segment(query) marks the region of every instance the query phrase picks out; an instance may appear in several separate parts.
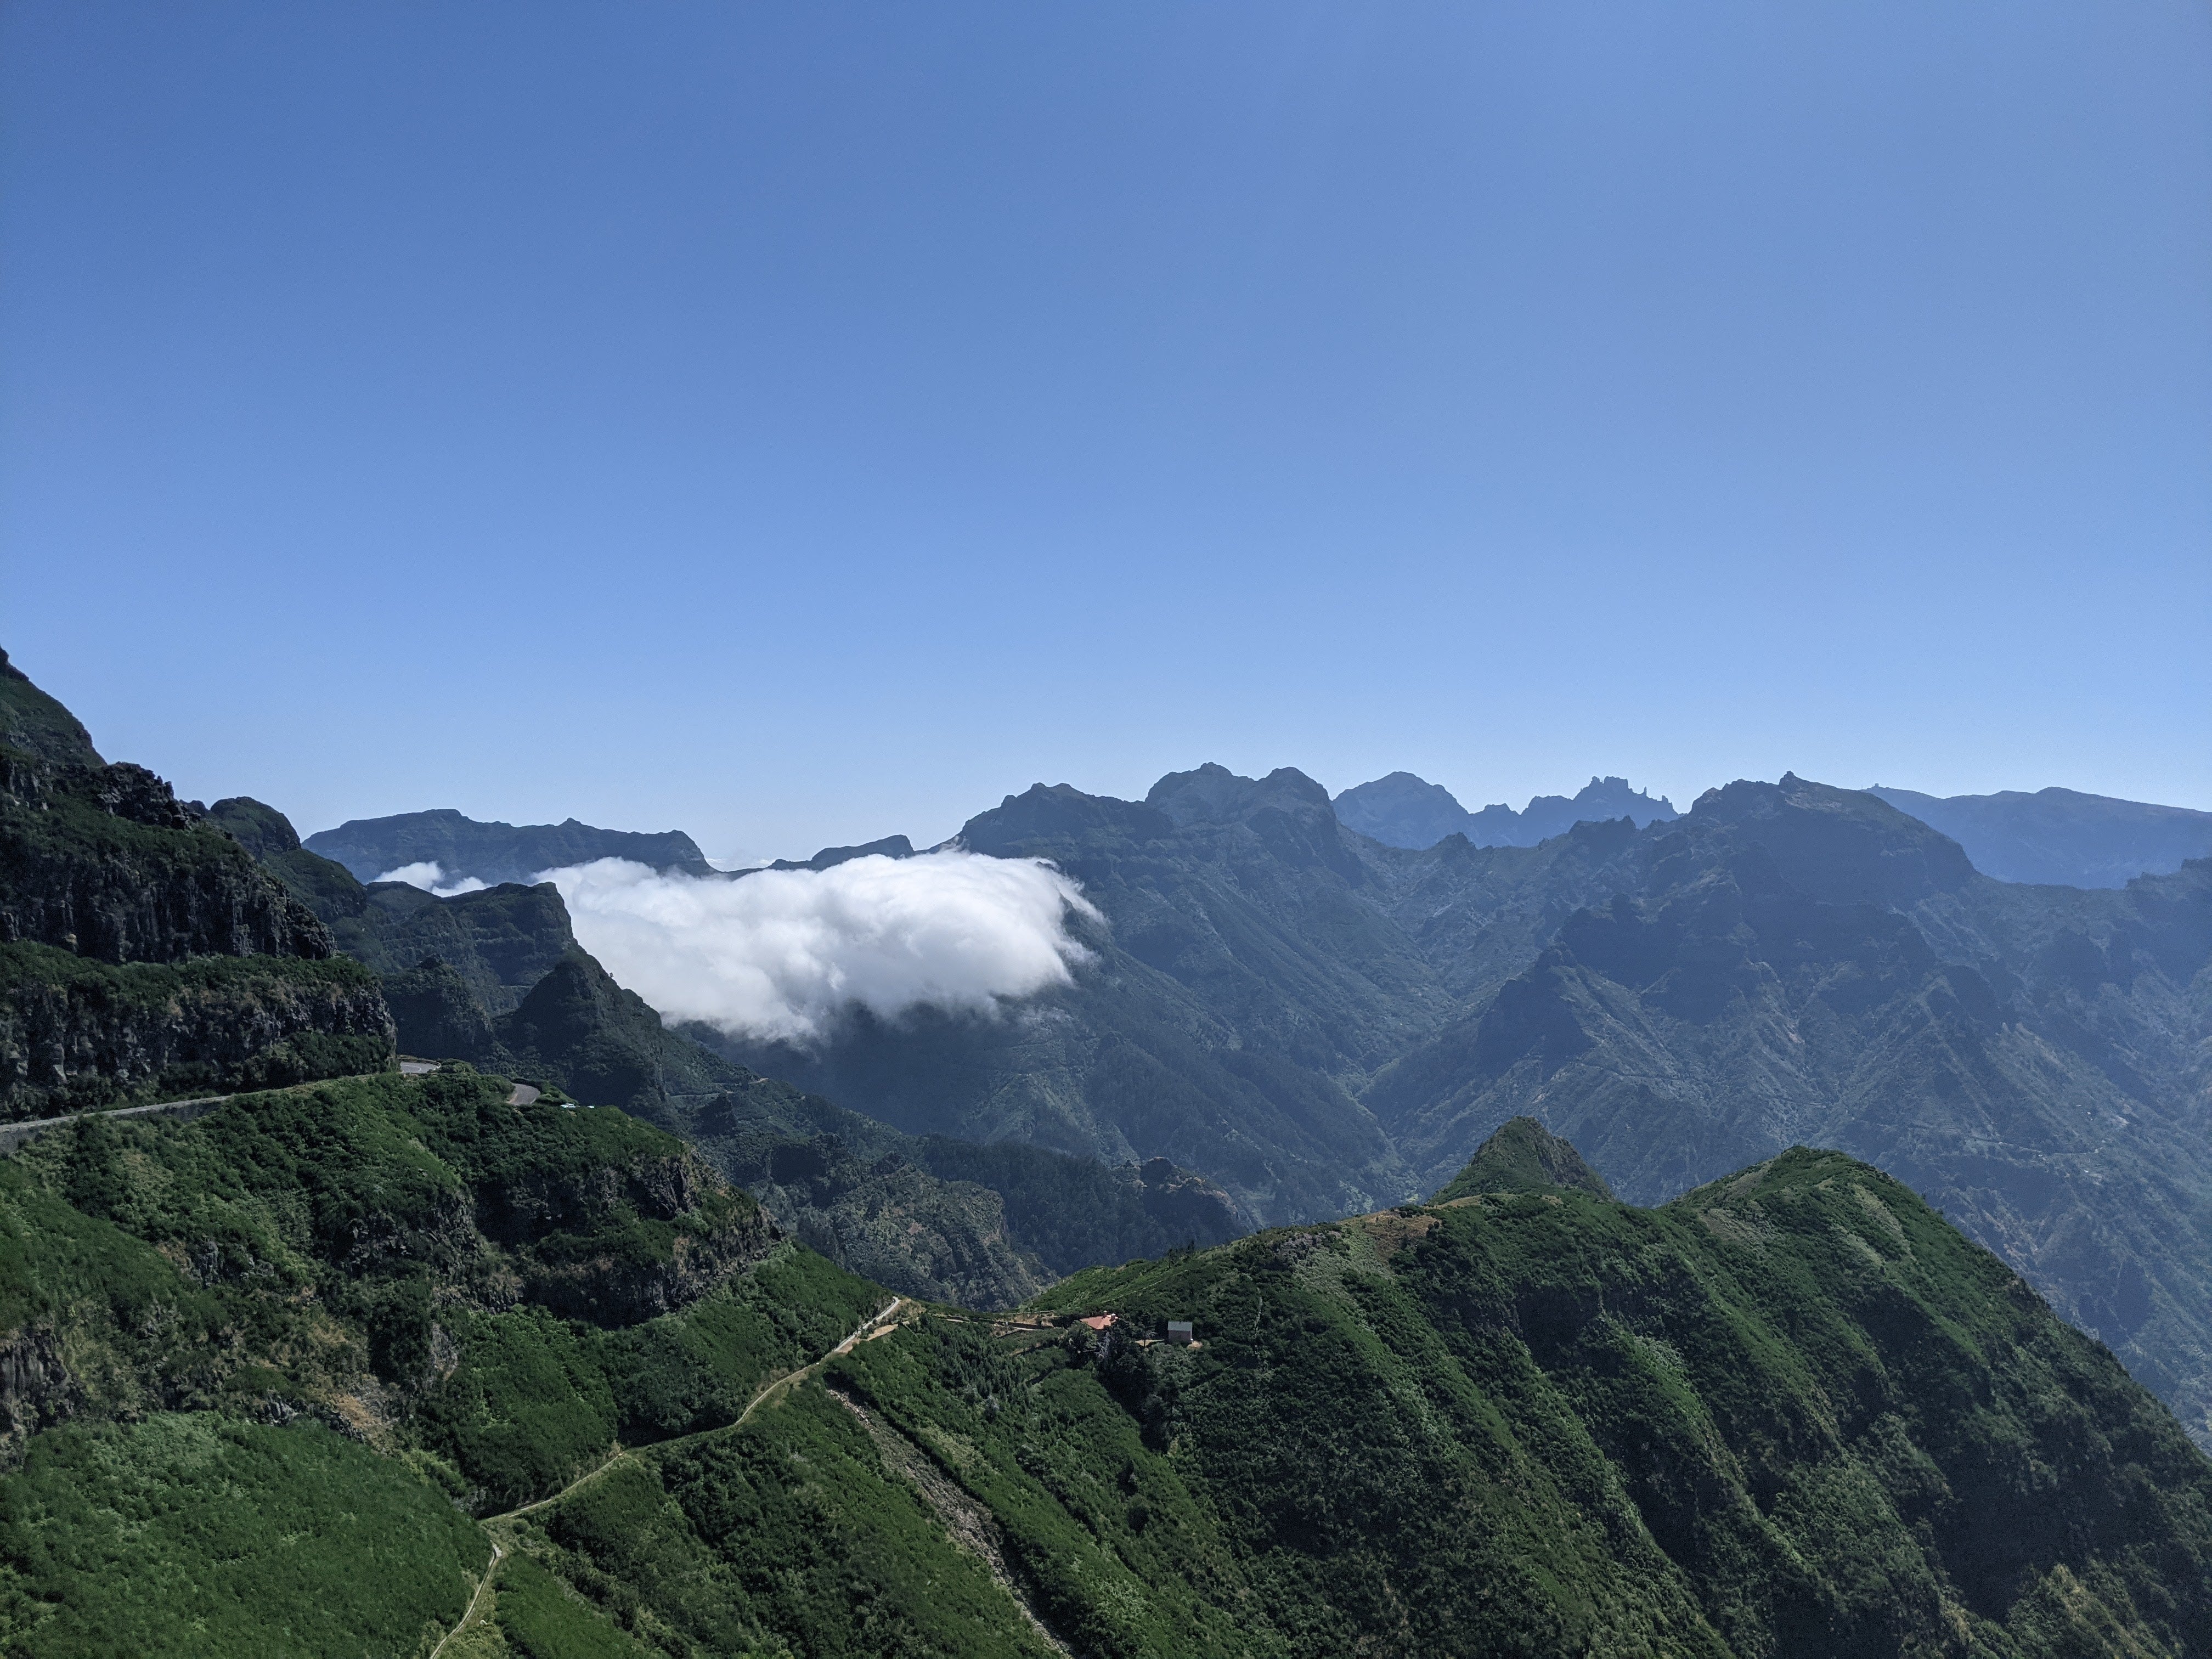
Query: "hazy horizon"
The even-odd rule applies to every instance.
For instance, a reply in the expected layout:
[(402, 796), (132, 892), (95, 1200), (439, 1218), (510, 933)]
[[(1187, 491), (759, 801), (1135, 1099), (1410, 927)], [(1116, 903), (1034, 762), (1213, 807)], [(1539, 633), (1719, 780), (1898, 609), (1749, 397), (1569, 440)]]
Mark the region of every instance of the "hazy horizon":
[(1618, 774), (1682, 805), (1711, 783), (1783, 774), (1951, 795), (2047, 786), (2212, 810), (2212, 14), (2183, 3), (1540, 8), (879, 9), (337, 8), (27, 0), (0, 15), (0, 641), (115, 754), (150, 764), (191, 796), (252, 793), (311, 827), (441, 805), (483, 818), (686, 828), (712, 850), (802, 850), (898, 830), (926, 842), (1038, 779), (1122, 796), (1207, 759), (1249, 773), (1293, 764), (1335, 789), (1405, 769), (1480, 807)]

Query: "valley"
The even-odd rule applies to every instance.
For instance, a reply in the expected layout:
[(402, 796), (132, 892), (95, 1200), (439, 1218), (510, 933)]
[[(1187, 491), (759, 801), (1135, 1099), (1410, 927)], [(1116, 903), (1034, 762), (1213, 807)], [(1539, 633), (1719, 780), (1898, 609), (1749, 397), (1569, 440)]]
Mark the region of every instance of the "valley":
[[(0, 947), (7, 1121), (62, 1118), (0, 1157), (0, 1647), (41, 1659), (102, 1653), (519, 1655), (1631, 1653), (1734, 1656), (2188, 1654), (2212, 1645), (2212, 1462), (2206, 1459), (2212, 1174), (2203, 1152), (2212, 864), (2096, 890), (1996, 882), (1949, 839), (1873, 796), (1789, 777), (1708, 792), (1682, 814), (1578, 823), (1533, 845), (1392, 847), (1353, 830), (1303, 774), (1174, 773), (1137, 803), (1039, 785), (963, 827), (963, 855), (1047, 860), (1080, 886), (1066, 981), (994, 1012), (848, 1015), (809, 1046), (665, 1021), (586, 950), (554, 884), (473, 879), (469, 828), (435, 814), (440, 885), (360, 879), (258, 800), (180, 803), (153, 774), (105, 763), (66, 712), (17, 674), (0, 682)], [(896, 840), (787, 864), (779, 878), (931, 857)]]

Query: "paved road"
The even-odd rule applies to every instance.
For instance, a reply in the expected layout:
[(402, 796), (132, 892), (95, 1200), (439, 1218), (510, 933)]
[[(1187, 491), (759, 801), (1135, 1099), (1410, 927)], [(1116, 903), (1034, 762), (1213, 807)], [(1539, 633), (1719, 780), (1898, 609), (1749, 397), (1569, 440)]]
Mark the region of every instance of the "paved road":
[[(171, 1117), (190, 1122), (239, 1095), (232, 1094), (110, 1109), (98, 1109), (0, 1125), (0, 1157), (14, 1152), (31, 1139), (52, 1129), (94, 1115), (121, 1119)], [(528, 1105), (541, 1098), (541, 1091), (532, 1085), (518, 1083), (508, 1096), (509, 1105)], [(402, 1075), (418, 1076), (437, 1070), (438, 1066), (420, 1062), (402, 1062)], [(296, 1088), (317, 1087), (320, 1082), (347, 1081), (355, 1079), (332, 1079), (293, 1086)], [(368, 1077), (390, 1075), (382, 1072), (357, 1075)], [(242, 1092), (279, 1092), (272, 1090)]]
[(174, 1116), (188, 1121), (203, 1115), (234, 1096), (216, 1096), (185, 1101), (161, 1103), (105, 1111), (85, 1111), (53, 1117), (0, 1125), (0, 1154), (10, 1153), (37, 1135), (87, 1116), (100, 1115), (121, 1119), (132, 1119), (153, 1116)]

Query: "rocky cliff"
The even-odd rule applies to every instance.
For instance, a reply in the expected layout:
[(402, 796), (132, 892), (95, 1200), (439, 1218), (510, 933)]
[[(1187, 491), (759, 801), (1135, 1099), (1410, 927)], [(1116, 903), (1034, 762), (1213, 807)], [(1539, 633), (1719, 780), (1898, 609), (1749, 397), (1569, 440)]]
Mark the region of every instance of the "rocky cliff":
[(103, 762), (79, 723), (0, 655), (0, 1118), (17, 1119), (108, 1103), (267, 1085), (374, 1070), (390, 1061), (392, 1031), (375, 976), (337, 958), (329, 928), (231, 833), (143, 767)]

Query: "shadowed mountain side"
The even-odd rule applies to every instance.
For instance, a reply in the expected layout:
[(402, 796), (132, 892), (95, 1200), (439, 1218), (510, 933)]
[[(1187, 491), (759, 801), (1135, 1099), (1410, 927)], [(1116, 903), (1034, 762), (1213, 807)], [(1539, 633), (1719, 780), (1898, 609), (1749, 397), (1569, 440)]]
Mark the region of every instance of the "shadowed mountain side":
[(1438, 1204), (1482, 1194), (1541, 1191), (1556, 1188), (1582, 1190), (1608, 1200), (1614, 1197), (1609, 1187), (1569, 1141), (1553, 1134), (1534, 1118), (1522, 1116), (1510, 1120), (1486, 1139), (1460, 1173), (1430, 1200)]
[(1215, 1244), (1250, 1231), (1251, 1222), (1220, 1188), (1164, 1161), (1117, 1168), (1033, 1146), (907, 1136), (785, 1084), (733, 1069), (732, 1085), (711, 1101), (676, 1105), (666, 1119), (805, 1242), (855, 1271), (916, 1285), (921, 1293), (986, 1309), (1011, 1306), (1075, 1268), (1162, 1253), (1186, 1243)]
[(1474, 1142), (1524, 1112), (1582, 1146), (1630, 1200), (1650, 1202), (1797, 1141), (1833, 1144), (1893, 1171), (2029, 1275), (2066, 1315), (2101, 1336), (2203, 1436), (2212, 1431), (2212, 1168), (2205, 1135), (2206, 961), (2212, 957), (2212, 863), (2134, 884), (2123, 894), (2085, 894), (2070, 920), (1964, 867), (1956, 848), (1866, 797), (1792, 781), (1717, 792), (1651, 845), (1648, 893), (1574, 914), (1534, 965), (1445, 1032), (1382, 1073), (1365, 1097), (1429, 1180), (1446, 1180)]
[(915, 1133), (1024, 1140), (1118, 1162), (1162, 1156), (1218, 1180), (1255, 1214), (1272, 1222), (1358, 1211), (1416, 1195), (1419, 1184), (1350, 1090), (1449, 1019), (1462, 1002), (1521, 971), (1565, 913), (1638, 880), (1637, 833), (1627, 823), (1588, 823), (1537, 848), (1475, 848), (1456, 836), (1422, 854), (1389, 848), (1342, 828), (1320, 786), (1289, 769), (1255, 781), (1210, 766), (1164, 778), (1142, 804), (1040, 785), (969, 822), (958, 838), (971, 852), (1048, 860), (1077, 880), (1107, 921), (1073, 924), (1091, 954), (1071, 987), (1045, 994), (994, 1019), (922, 1012), (892, 1024), (854, 1010), (826, 1044), (809, 1048), (722, 1038), (723, 1051), (756, 1069), (797, 1081)]
[[(240, 842), (283, 887), (320, 917), (343, 952), (392, 980), (411, 973), (428, 958), (438, 958), (478, 1005), (483, 1019), (512, 1012), (575, 945), (566, 906), (551, 884), (508, 884), (442, 898), (404, 883), (362, 883), (343, 866), (304, 848), (285, 815), (263, 803), (243, 797), (220, 801), (209, 810), (208, 821)], [(431, 1042), (409, 1051), (464, 1054), (465, 1048)], [(437, 989), (427, 983), (402, 993), (417, 1001)], [(471, 1029), (468, 1014), (457, 1009), (458, 1030)]]
[(392, 1061), (392, 1028), (373, 975), (334, 957), (331, 935), (318, 917), (194, 803), (179, 802), (164, 781), (136, 764), (103, 763), (77, 721), (0, 656), (0, 1119), (21, 1120), (70, 1111), (374, 1071)]
[[(1167, 1249), (1190, 1237), (1213, 1243), (1249, 1228), (1227, 1194), (1166, 1165), (1157, 1174), (1159, 1198), (1148, 1207), (1146, 1182), (1090, 1160), (1029, 1147), (989, 1148), (934, 1138), (919, 1140), (738, 1066), (664, 1024), (641, 999), (618, 986), (590, 956), (573, 945), (511, 1013), (487, 1019), (456, 975), (434, 958), (390, 981), (394, 1017), (410, 1050), (465, 1058), (501, 1073), (553, 1085), (588, 1103), (617, 1105), (690, 1139), (727, 1178), (755, 1192), (784, 1225), (829, 1256), (902, 1292), (979, 1307), (1011, 1307), (1066, 1270)], [(1171, 1233), (1152, 1212), (1181, 1198), (1186, 1231)], [(465, 1037), (475, 1048), (426, 1047), (431, 1036)]]
[(2175, 872), (2189, 860), (2212, 856), (2212, 812), (2124, 800), (2051, 787), (2034, 793), (2008, 791), (1989, 795), (1938, 798), (1900, 789), (1877, 787), (1866, 791), (1960, 842), (1978, 870), (2001, 881), (2118, 889), (2139, 874)]
[(1220, 1189), (1164, 1164), (1144, 1176), (1031, 1147), (978, 1147), (945, 1138), (921, 1140), (755, 1074), (665, 1024), (574, 942), (565, 907), (554, 887), (509, 885), (441, 898), (399, 883), (362, 886), (343, 867), (301, 849), (283, 816), (257, 802), (221, 803), (221, 821), (283, 879), (325, 908), (346, 947), (380, 969), (403, 1051), (434, 1059), (454, 1059), (564, 1092), (589, 1105), (615, 1105), (693, 1138), (727, 1177), (755, 1191), (785, 1225), (829, 1255), (904, 1293), (985, 1307), (1011, 1307), (1063, 1272), (1166, 1249), (1188, 1240), (1218, 1243), (1252, 1224)]
[(364, 883), (404, 866), (434, 861), (448, 883), (471, 877), (490, 884), (528, 883), (540, 872), (612, 857), (701, 877), (714, 873), (690, 836), (679, 831), (643, 833), (603, 830), (569, 819), (558, 825), (515, 825), (474, 821), (450, 808), (354, 821), (306, 837), (307, 849), (343, 865)]

